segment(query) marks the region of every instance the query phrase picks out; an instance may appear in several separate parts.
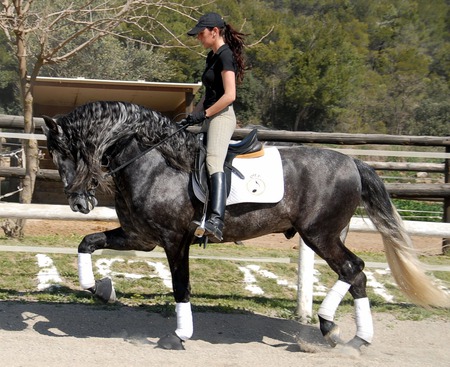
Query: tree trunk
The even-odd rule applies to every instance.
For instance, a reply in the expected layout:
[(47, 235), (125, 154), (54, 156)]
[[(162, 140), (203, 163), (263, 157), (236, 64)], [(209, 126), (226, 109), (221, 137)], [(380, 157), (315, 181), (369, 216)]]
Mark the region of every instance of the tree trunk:
[[(20, 87), (21, 99), (23, 104), (24, 128), (24, 133), (34, 133), (35, 127), (33, 119), (33, 83), (39, 69), (42, 64), (38, 61), (30, 78), (28, 78), (27, 66), (26, 33), (19, 31), (16, 35), (17, 55), (19, 67)], [(24, 152), (25, 158), (23, 162), (25, 170), (25, 176), (22, 180), (22, 190), (20, 194), (20, 202), (27, 204), (31, 203), (35, 184), (36, 176), (38, 169), (38, 144), (34, 138), (29, 140), (23, 140), (22, 145)], [(14, 237), (22, 237), (24, 233), (24, 228), (26, 223), (26, 219), (18, 219), (12, 227), (10, 226), (9, 236)]]
[(296, 116), (294, 124), (293, 131), (299, 131), (299, 129), (303, 130), (302, 126), (307, 114), (307, 109), (308, 108), (304, 107), (296, 114)]
[[(24, 165), (25, 171), (25, 176), (22, 180), (22, 189), (20, 196), (20, 202), (26, 204), (31, 204), (35, 185), (37, 171), (39, 167), (38, 158), (38, 147), (36, 139), (30, 139), (28, 140), (23, 140), (22, 145), (25, 155)], [(32, 104), (33, 99), (31, 93), (28, 94), (30, 95), (26, 98), (24, 106), (24, 133), (34, 133), (34, 126), (32, 112), (33, 111)], [(19, 219), (17, 223), (19, 230), (18, 236), (22, 237), (24, 233), (24, 228), (26, 223), (26, 219)]]

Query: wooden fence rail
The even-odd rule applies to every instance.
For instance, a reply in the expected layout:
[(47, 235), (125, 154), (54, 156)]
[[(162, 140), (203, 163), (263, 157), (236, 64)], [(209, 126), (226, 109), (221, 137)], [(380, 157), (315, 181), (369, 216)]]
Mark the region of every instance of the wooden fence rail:
[[(418, 197), (423, 199), (440, 198), (450, 198), (450, 184), (420, 184), (398, 183), (386, 183), (385, 185), (391, 197), (396, 198), (413, 199)], [(25, 169), (18, 167), (0, 167), (0, 177), (17, 178), (25, 178)], [(58, 171), (50, 169), (39, 169), (37, 173), (37, 179), (39, 179), (56, 182), (61, 181)]]
[[(97, 207), (88, 214), (84, 214), (77, 212), (73, 212), (68, 205), (34, 204), (25, 204), (0, 202), (0, 218), (42, 219), (49, 220), (66, 220), (89, 221), (119, 221), (114, 207)], [(425, 222), (409, 221), (403, 221), (407, 232), (411, 235), (415, 235), (437, 237), (450, 237), (450, 223)], [(377, 232), (372, 222), (367, 218), (355, 217), (351, 219), (349, 230), (356, 232)]]
[[(337, 133), (326, 133), (273, 130), (258, 130), (258, 138), (265, 141), (304, 143), (338, 144), (343, 145), (365, 145), (369, 144), (390, 145), (439, 146), (446, 146), (450, 147), (450, 137), (416, 136), (389, 135), (385, 134), (359, 134)], [(23, 116), (16, 116), (0, 114), (0, 128), (15, 129), (23, 129)], [(236, 129), (233, 138), (238, 139), (242, 139), (251, 130), (247, 129)], [(44, 123), (43, 119), (35, 117), (34, 120), (37, 132), (41, 133), (41, 127)], [(194, 131), (198, 131), (199, 127), (189, 128)]]

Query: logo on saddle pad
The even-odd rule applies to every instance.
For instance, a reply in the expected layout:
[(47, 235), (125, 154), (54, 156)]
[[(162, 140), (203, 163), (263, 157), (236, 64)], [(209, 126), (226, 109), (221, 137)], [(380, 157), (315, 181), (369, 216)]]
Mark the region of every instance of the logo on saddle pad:
[[(280, 154), (276, 147), (264, 147), (263, 153), (256, 157), (237, 156), (232, 160), (231, 186), (226, 205), (242, 203), (277, 203), (284, 197), (284, 184), (283, 171)], [(201, 202), (205, 202), (205, 193), (194, 180), (193, 188), (196, 196)]]
[(258, 174), (252, 174), (247, 184), (247, 189), (251, 194), (256, 195), (260, 195), (264, 193), (266, 186), (263, 178)]

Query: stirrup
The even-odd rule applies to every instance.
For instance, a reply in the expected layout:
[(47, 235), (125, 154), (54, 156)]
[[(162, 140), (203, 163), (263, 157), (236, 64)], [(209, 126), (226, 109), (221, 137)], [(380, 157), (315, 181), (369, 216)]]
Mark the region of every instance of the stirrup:
[(206, 231), (206, 229), (204, 225), (205, 224), (198, 221), (193, 221), (193, 223), (197, 225), (197, 227), (194, 232), (194, 236), (198, 237), (199, 238), (203, 237)]
[(205, 225), (206, 219), (206, 215), (203, 215), (201, 221), (195, 221), (191, 222), (193, 223), (198, 226), (197, 227), (194, 232), (194, 236), (198, 238), (200, 238), (204, 236), (206, 230)]
[(201, 238), (206, 235), (207, 236), (211, 237), (211, 236), (215, 238), (216, 240), (221, 241), (223, 240), (223, 236), (222, 232), (218, 227), (214, 226), (215, 227), (209, 229), (205, 227), (205, 223), (202, 223), (198, 221), (193, 221), (193, 223), (197, 225), (197, 227), (194, 232), (194, 234), (197, 238)]

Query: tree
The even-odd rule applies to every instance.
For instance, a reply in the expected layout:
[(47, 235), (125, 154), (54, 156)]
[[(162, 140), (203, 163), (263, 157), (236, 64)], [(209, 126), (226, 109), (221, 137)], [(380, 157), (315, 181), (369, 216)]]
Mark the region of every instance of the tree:
[(20, 114), (20, 108), (17, 102), (17, 96), (18, 88), (16, 66), (14, 56), (11, 51), (7, 46), (6, 40), (6, 36), (0, 32), (0, 108), (0, 113), (15, 114)]
[[(108, 0), (43, 0), (39, 1), (29, 0), (3, 0), (0, 15), (0, 27), (16, 56), (24, 121), (24, 133), (33, 133), (35, 129), (33, 118), (33, 91), (36, 78), (43, 66), (62, 63), (68, 60), (106, 36), (114, 36), (124, 39), (131, 39), (127, 26), (133, 27), (143, 34), (158, 34), (158, 38), (147, 37), (145, 44), (160, 47), (170, 45), (184, 46), (177, 33), (172, 32), (165, 24), (165, 18), (169, 14), (175, 17), (193, 19), (197, 17), (200, 5), (190, 5), (184, 1), (176, 1), (128, 0), (124, 1)], [(31, 203), (38, 166), (38, 148), (36, 140), (31, 139), (23, 142), (25, 154), (25, 177), (22, 181), (22, 190), (20, 199), (21, 203)], [(16, 236), (23, 236), (25, 221), (18, 220)], [(135, 42), (143, 42), (138, 38)]]
[(296, 112), (293, 130), (315, 130), (328, 131), (333, 129), (337, 116), (341, 109), (345, 107), (345, 103), (351, 91), (355, 86), (355, 76), (359, 74), (359, 70), (362, 64), (361, 59), (357, 54), (342, 26), (329, 15), (314, 17), (309, 17), (303, 21), (304, 26), (296, 41), (298, 45), (291, 61), (291, 74), (285, 84), (287, 101), (291, 107)]
[(42, 68), (41, 75), (45, 76), (70, 77), (80, 77), (96, 79), (127, 80), (143, 80), (161, 82), (170, 80), (174, 75), (172, 68), (167, 62), (167, 57), (162, 53), (143, 45), (137, 44), (131, 41), (121, 41), (117, 37), (107, 36), (90, 45), (75, 55), (64, 63), (47, 65)]

